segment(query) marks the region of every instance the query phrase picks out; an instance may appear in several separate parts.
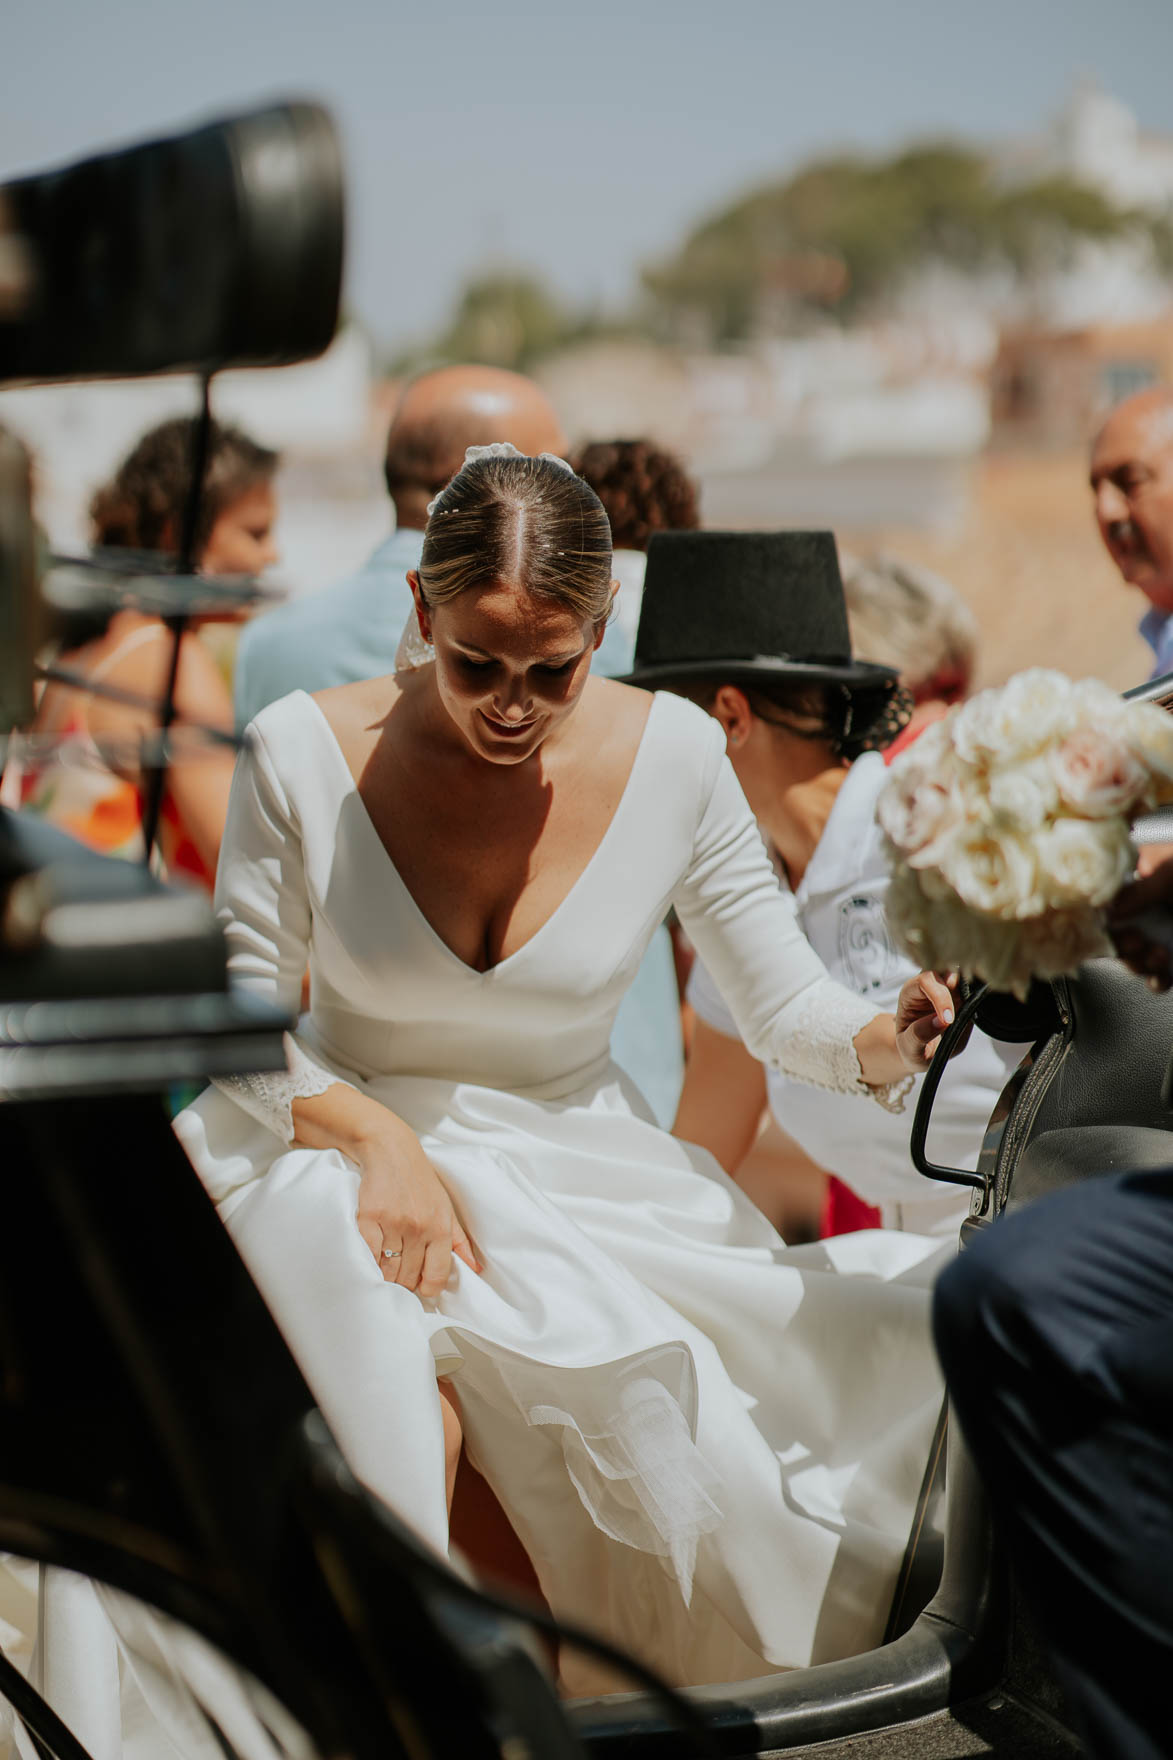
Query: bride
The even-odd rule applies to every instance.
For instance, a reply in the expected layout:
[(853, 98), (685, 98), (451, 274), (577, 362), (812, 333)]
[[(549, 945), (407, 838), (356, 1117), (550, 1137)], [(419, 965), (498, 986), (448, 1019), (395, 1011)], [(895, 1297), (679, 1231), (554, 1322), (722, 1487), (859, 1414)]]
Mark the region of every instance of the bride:
[(612, 1018), (652, 933), (673, 905), (758, 1057), (800, 1079), (842, 1092), (844, 1106), (895, 1105), (951, 1015), (951, 992), (930, 974), (906, 984), (894, 1019), (835, 986), (798, 930), (725, 756), (722, 729), (692, 703), (587, 676), (614, 594), (607, 518), (592, 491), (559, 460), (479, 447), (433, 504), (413, 591), (426, 662), (393, 676), (275, 702), (258, 717), (234, 784), (216, 890), (235, 982), (294, 1008), (308, 960), (312, 1003), (289, 1047), (288, 1075), (222, 1081), (179, 1117), (176, 1127), (356, 1471), (439, 1551), (447, 1550), (447, 1488), (461, 1440), (515, 1525), (553, 1610), (594, 1625), (683, 1683), (741, 1678), (857, 1652), (880, 1639), (941, 1394), (925, 1311), (938, 1243), (874, 1232), (790, 1250), (707, 1154), (666, 1136), (608, 1054)]

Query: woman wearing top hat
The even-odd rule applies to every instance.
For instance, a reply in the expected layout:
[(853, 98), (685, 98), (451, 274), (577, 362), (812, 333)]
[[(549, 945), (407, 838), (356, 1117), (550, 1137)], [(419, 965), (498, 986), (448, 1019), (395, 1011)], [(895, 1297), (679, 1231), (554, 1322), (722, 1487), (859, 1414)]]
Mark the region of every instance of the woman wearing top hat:
[(448, 1547), (444, 1470), (461, 1438), (519, 1533), (553, 1612), (590, 1624), (684, 1682), (732, 1680), (864, 1650), (883, 1634), (942, 1392), (927, 1327), (935, 1244), (881, 1230), (792, 1251), (709, 1155), (664, 1133), (609, 1056), (613, 1015), (653, 933), (672, 904), (760, 1053), (871, 1116), (922, 1067), (951, 1012), (952, 993), (929, 973), (905, 985), (895, 1016), (834, 984), (795, 926), (712, 721), (689, 702), (589, 675), (614, 594), (609, 523), (597, 497), (561, 460), (478, 448), (432, 506), (413, 586), (418, 644), (398, 674), (273, 703), (257, 717), (235, 780), (216, 891), (234, 982), (294, 1007), (308, 960), (311, 996), (282, 1077), (232, 1078), (209, 1089), (178, 1119), (176, 1129), (356, 1473), (435, 1549)]
[[(658, 534), (651, 543), (632, 683), (670, 688), (705, 707), (723, 728), (728, 756), (780, 873), (793, 893), (799, 924), (834, 979), (881, 1007), (890, 1007), (914, 967), (894, 949), (883, 912), (888, 876), (873, 810), (887, 770), (881, 753), (908, 721), (912, 706), (893, 669), (853, 657), (835, 542), (829, 531), (765, 534), (704, 532)], [(909, 1117), (844, 1107), (833, 1096), (766, 1067), (746, 1048), (712, 976), (699, 960), (688, 985), (698, 1025), (674, 1130), (685, 1140), (705, 1146), (734, 1176), (752, 1146), (767, 1102), (779, 1125), (815, 1163), (839, 1176), (868, 1203), (880, 1207), (886, 1226), (953, 1237), (969, 1205), (959, 1190), (932, 1185), (916, 1172), (909, 1157)], [(976, 1034), (943, 1078), (933, 1115), (936, 1159), (973, 1166), (988, 1117), (1006, 1079), (1006, 1060), (991, 1042)]]

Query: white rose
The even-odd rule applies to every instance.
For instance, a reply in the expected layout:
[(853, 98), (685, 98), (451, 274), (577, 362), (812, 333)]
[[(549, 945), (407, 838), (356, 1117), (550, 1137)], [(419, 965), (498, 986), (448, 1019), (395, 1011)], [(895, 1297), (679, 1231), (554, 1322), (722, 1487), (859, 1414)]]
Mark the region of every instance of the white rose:
[(951, 728), (953, 746), (962, 760), (980, 770), (994, 764), (1034, 755), (1075, 723), (1072, 683), (1061, 673), (1038, 668), (1016, 675), (1002, 688), (980, 692), (959, 709)]
[(995, 769), (989, 777), (987, 799), (990, 816), (995, 820), (1022, 831), (1035, 831), (1055, 812), (1059, 804), (1059, 792), (1051, 770), (1044, 759), (1036, 758)]
[(1146, 803), (1154, 806), (1168, 802), (1173, 788), (1173, 715), (1153, 704), (1128, 703), (1124, 706), (1127, 712), (1123, 733), (1132, 751), (1149, 773), (1149, 784), (1146, 794)]
[(1004, 746), (1001, 691), (990, 689), (978, 693), (957, 709), (950, 730), (952, 747), (963, 763), (978, 768), (985, 766)]
[(959, 969), (968, 977), (978, 977), (1001, 989), (1012, 988), (1022, 924), (978, 916), (951, 891), (944, 897), (929, 897), (922, 887), (927, 877), (898, 862), (897, 852), (889, 848), (889, 859), (896, 858), (885, 906), (886, 921), (900, 949), (922, 969)]
[(1011, 750), (1041, 750), (1063, 735), (1075, 722), (1077, 715), (1076, 689), (1063, 673), (1042, 668), (1032, 668), (1013, 677), (1003, 689), (1003, 713), (1007, 744)]
[(1101, 905), (1116, 893), (1134, 866), (1134, 853), (1124, 825), (1114, 821), (1062, 818), (1038, 833), (1034, 843), (1039, 879), (1046, 905)]
[(938, 858), (940, 871), (966, 905), (982, 914), (1007, 920), (1026, 915), (1039, 908), (1041, 902), (1037, 885), (1037, 869), (1033, 840), (1014, 830), (993, 828), (986, 824), (970, 823), (942, 845)]
[(1092, 723), (1118, 735), (1127, 721), (1132, 707), (1115, 691), (1098, 679), (1087, 678), (1078, 681), (1072, 686), (1073, 701), (1079, 721)]
[(912, 854), (935, 842), (943, 832), (960, 820), (962, 811), (958, 790), (946, 755), (938, 767), (923, 762), (924, 756), (914, 750), (895, 762), (877, 802), (876, 817), (883, 831), (902, 852)]
[(1065, 735), (1049, 753), (1049, 767), (1062, 799), (1078, 814), (1097, 819), (1129, 813), (1143, 798), (1148, 778), (1146, 767), (1125, 741), (1100, 727), (1081, 725)]

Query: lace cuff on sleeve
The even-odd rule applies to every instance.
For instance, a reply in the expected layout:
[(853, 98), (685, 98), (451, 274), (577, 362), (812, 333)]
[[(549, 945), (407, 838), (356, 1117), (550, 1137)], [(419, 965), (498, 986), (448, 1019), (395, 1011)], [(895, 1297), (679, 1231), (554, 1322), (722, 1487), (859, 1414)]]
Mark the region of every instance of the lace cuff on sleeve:
[(288, 1144), (293, 1142), (295, 1134), (291, 1111), (293, 1100), (318, 1095), (336, 1083), (353, 1086), (318, 1062), (307, 1053), (294, 1035), (286, 1033), (284, 1039), (287, 1062), (287, 1072), (273, 1071), (214, 1078), (215, 1085), (244, 1110)]
[(853, 1038), (878, 1012), (870, 1003), (855, 997), (830, 980), (815, 985), (795, 1025), (776, 1046), (771, 1063), (789, 1077), (816, 1087), (846, 1094), (859, 1094), (872, 1099), (888, 1112), (903, 1113), (905, 1099), (915, 1079), (912, 1073), (892, 1083), (872, 1087), (864, 1082)]

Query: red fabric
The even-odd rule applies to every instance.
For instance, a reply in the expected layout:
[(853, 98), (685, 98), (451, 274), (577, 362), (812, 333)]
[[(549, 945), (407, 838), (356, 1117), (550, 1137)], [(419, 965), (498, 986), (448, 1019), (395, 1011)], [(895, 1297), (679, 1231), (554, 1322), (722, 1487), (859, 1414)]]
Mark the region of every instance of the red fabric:
[(905, 727), (882, 753), (885, 764), (890, 765), (894, 759), (910, 747), (924, 730), (934, 722), (943, 718), (948, 711), (946, 703), (940, 703), (933, 714), (925, 716)]
[(882, 1224), (881, 1210), (865, 1203), (838, 1177), (831, 1175), (828, 1179), (821, 1220), (821, 1237), (879, 1228)]
[(215, 871), (209, 871), (192, 840), (188, 835), (172, 798), (168, 793), (164, 798), (161, 816), (160, 843), (168, 875), (182, 874), (198, 883), (209, 892), (214, 889)]
[(892, 761), (911, 745), (922, 730), (920, 726), (914, 727), (910, 725), (903, 729), (889, 745), (883, 749), (882, 755), (886, 765), (890, 765)]

